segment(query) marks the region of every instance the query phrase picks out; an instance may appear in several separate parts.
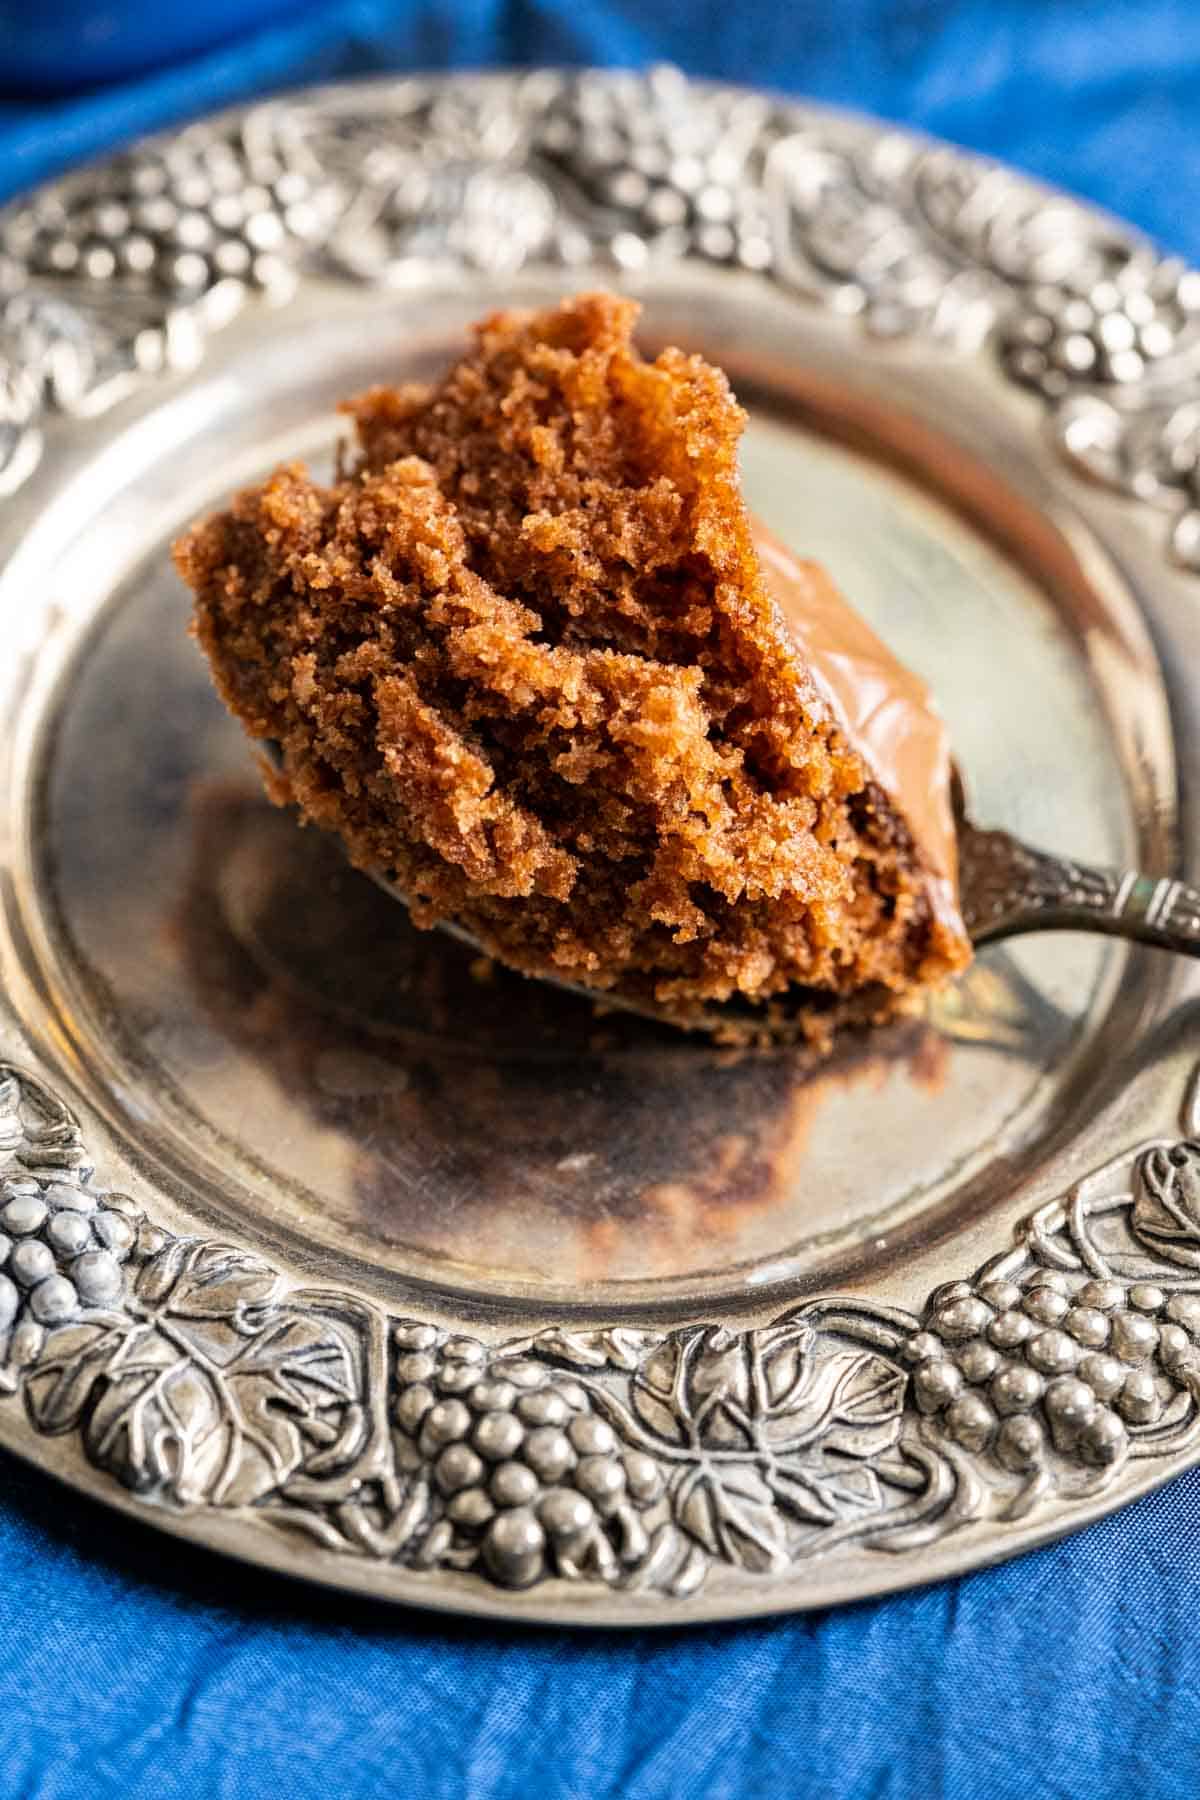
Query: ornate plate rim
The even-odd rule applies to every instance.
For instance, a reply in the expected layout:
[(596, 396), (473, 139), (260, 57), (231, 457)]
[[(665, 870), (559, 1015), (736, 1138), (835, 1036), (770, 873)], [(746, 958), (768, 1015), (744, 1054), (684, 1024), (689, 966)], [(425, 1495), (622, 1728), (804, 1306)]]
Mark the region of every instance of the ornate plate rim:
[[(1032, 1547), (1139, 1495), (1200, 1455), (1200, 1082), (1183, 1095), (1181, 1134), (1146, 1139), (1039, 1207), (1012, 1246), (930, 1296), (920, 1315), (860, 1296), (817, 1295), (762, 1325), (555, 1327), (496, 1344), (417, 1319), (391, 1317), (356, 1291), (307, 1287), (243, 1246), (170, 1230), (96, 1176), (80, 1125), (26, 1048), (0, 1067), (0, 1388), (0, 1441), (76, 1486), (178, 1535), (311, 1580), (441, 1609), (559, 1623), (668, 1624), (777, 1612), (896, 1590)], [(965, 153), (868, 120), (676, 74), (541, 71), (384, 79), (309, 90), (226, 111), (66, 176), (0, 213), (0, 496), (20, 494), (50, 440), (202, 357), (205, 341), (259, 290), (282, 302), (311, 267), (356, 281), (402, 283), (418, 267), (507, 273), (607, 259), (620, 271), (689, 256), (749, 270), (878, 332), (996, 356), (1011, 381), (1042, 397), (1053, 441), (1077, 472), (1173, 519), (1166, 551), (1181, 570), (1200, 574), (1200, 278), (1101, 213)], [(636, 112), (646, 126), (626, 158), (596, 145)]]

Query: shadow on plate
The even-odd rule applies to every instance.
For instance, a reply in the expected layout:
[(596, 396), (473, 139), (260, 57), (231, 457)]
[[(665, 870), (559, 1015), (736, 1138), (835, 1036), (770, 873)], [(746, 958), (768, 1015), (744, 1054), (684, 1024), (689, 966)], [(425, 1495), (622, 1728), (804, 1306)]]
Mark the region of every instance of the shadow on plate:
[(203, 782), (193, 793), (190, 874), (172, 928), (191, 984), (217, 1033), (264, 1070), (307, 1118), (351, 1148), (355, 1202), (376, 1238), (399, 1244), (412, 1237), (454, 1255), (514, 1218), (533, 1243), (541, 1230), (574, 1234), (577, 1270), (585, 1279), (608, 1274), (621, 1239), (635, 1226), (652, 1274), (656, 1250), (735, 1239), (751, 1213), (768, 1209), (791, 1186), (813, 1125), (834, 1094), (880, 1087), (899, 1067), (917, 1092), (940, 1089), (956, 1041), (1024, 1055), (1047, 1026), (1045, 1003), (1002, 957), (981, 965), (927, 1016), (844, 1040), (825, 1061), (803, 1048), (734, 1051), (617, 1013), (494, 966), (441, 933), (417, 931), (402, 908), (346, 865), (335, 842), (297, 825), (238, 782)]

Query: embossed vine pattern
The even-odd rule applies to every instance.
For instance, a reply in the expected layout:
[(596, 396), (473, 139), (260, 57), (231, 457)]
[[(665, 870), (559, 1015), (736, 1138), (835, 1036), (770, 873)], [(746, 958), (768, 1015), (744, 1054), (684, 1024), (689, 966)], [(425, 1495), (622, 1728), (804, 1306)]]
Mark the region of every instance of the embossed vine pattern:
[(1170, 544), (1177, 562), (1200, 571), (1200, 276), (1093, 211), (979, 159), (903, 134), (661, 69), (644, 76), (607, 71), (403, 80), (265, 104), (144, 143), (98, 168), (70, 176), (0, 214), (0, 495), (15, 491), (37, 467), (48, 413), (93, 416), (159, 373), (195, 364), (207, 339), (252, 296), (285, 301), (306, 268), (374, 284), (410, 285), (465, 266), (503, 277), (534, 263), (569, 268), (604, 259), (627, 271), (684, 255), (760, 273), (885, 335), (925, 334), (952, 348), (989, 343), (1007, 376), (1043, 397), (1062, 453), (1091, 478), (1174, 513)]
[(856, 1297), (818, 1297), (755, 1329), (692, 1323), (672, 1330), (554, 1328), (496, 1345), (412, 1319), (390, 1319), (351, 1295), (293, 1287), (263, 1259), (217, 1241), (172, 1236), (97, 1182), (77, 1125), (63, 1104), (33, 1077), (5, 1067), (0, 1070), (0, 1385), (20, 1400), (36, 1433), (75, 1436), (86, 1459), (146, 1501), (172, 1508), (230, 1508), (349, 1556), (463, 1571), (512, 1589), (549, 1578), (684, 1595), (719, 1569), (774, 1573), (853, 1541), (877, 1552), (905, 1552), (983, 1518), (1014, 1520), (1103, 1491), (1133, 1458), (1181, 1454), (1200, 1440), (1200, 1149), (1195, 1082), (1181, 1138), (1147, 1144), (1101, 1169), (1031, 1217), (1014, 1249), (931, 1295), (921, 1317)]
[[(174, 1237), (96, 1179), (77, 1125), (60, 1101), (30, 1075), (0, 1072), (0, 1387), (38, 1433), (73, 1438), (92, 1466), (157, 1506), (229, 1508), (344, 1555), (463, 1572), (516, 1589), (547, 1578), (685, 1595), (721, 1571), (775, 1572), (852, 1542), (879, 1553), (903, 1552), (985, 1518), (1017, 1519), (1105, 1490), (1135, 1458), (1181, 1455), (1200, 1440), (1200, 1146), (1194, 1105), (1179, 1139), (1141, 1146), (1035, 1214), (1017, 1247), (931, 1297), (920, 1318), (869, 1301), (820, 1297), (758, 1328), (552, 1330), (501, 1345), (383, 1314), (353, 1295), (294, 1287), (259, 1256), (208, 1239)], [(988, 345), (1005, 375), (1041, 398), (1065, 456), (1109, 487), (1172, 508), (1174, 556), (1200, 571), (1200, 278), (1095, 214), (980, 161), (898, 134), (660, 71), (647, 77), (601, 73), (405, 81), (266, 105), (150, 143), (44, 190), (0, 215), (0, 495), (32, 475), (51, 414), (89, 417), (202, 356), (206, 339), (247, 302), (282, 303), (309, 268), (354, 281), (401, 285), (466, 266), (502, 276), (536, 263), (571, 268), (601, 258), (626, 271), (685, 256), (762, 274), (883, 334), (922, 334), (952, 348)]]

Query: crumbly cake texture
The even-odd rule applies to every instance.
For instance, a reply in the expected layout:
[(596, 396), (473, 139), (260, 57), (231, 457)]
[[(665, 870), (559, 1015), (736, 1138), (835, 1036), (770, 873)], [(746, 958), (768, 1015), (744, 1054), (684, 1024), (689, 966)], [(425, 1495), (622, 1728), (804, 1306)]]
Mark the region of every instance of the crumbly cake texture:
[(843, 1017), (878, 1021), (967, 963), (966, 936), (931, 903), (928, 872), (902, 815), (832, 718), (765, 587), (737, 480), (737, 444), (745, 419), (720, 371), (674, 348), (647, 363), (631, 345), (637, 306), (599, 293), (536, 314), (498, 313), (476, 326), (474, 346), (436, 388), (377, 388), (349, 403), (360, 445), (352, 465), (329, 487), (289, 464), (177, 544), (176, 565), (195, 595), (195, 628), (224, 699), (252, 737), (278, 745), (282, 767), (267, 776), (273, 797), (340, 836), (355, 864), (390, 877), (409, 897), (418, 924), (456, 920), (508, 965), (648, 1001), (686, 1024), (702, 1002), (787, 996), (786, 1012), (818, 1038)]

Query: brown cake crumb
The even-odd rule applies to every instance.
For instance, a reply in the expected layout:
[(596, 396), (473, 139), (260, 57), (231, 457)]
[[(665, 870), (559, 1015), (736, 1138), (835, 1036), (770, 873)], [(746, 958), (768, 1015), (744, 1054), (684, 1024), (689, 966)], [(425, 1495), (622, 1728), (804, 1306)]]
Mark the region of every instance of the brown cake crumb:
[(475, 347), (436, 388), (375, 389), (350, 404), (362, 450), (357, 464), (331, 487), (315, 484), (301, 465), (286, 466), (180, 541), (175, 561), (196, 596), (196, 629), (223, 697), (252, 736), (278, 745), (283, 767), (269, 778), (273, 797), (341, 836), (354, 863), (394, 879), (422, 925), (454, 919), (508, 965), (646, 999), (686, 1024), (699, 1002), (781, 995), (820, 1032), (831, 1017), (877, 1018), (966, 964), (970, 947), (894, 797), (885, 793), (814, 682), (765, 585), (737, 479), (736, 451), (744, 417), (720, 371), (673, 348), (648, 364), (632, 348), (633, 302), (589, 294), (537, 315), (498, 313), (477, 327)]

